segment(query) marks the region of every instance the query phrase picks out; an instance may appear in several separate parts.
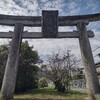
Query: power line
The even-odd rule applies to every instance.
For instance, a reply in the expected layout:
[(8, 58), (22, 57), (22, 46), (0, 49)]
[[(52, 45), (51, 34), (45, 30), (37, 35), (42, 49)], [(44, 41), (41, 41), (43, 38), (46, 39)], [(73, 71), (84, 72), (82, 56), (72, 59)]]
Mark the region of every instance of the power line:
[[(100, 49), (100, 46), (96, 48), (91, 52), (94, 52), (99, 49)], [(97, 53), (94, 57), (94, 58), (98, 56), (98, 55)]]
[(100, 46), (98, 47), (91, 52), (93, 52), (99, 49), (100, 47)]

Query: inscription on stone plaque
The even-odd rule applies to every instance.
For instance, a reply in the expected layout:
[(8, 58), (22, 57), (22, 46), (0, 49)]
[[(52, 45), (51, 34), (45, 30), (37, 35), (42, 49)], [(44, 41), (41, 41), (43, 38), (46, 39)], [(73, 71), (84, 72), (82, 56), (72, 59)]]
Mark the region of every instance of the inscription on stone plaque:
[(42, 33), (44, 38), (56, 38), (58, 34), (58, 11), (43, 11), (42, 14), (42, 19), (43, 17), (42, 21), (43, 19), (42, 28)]

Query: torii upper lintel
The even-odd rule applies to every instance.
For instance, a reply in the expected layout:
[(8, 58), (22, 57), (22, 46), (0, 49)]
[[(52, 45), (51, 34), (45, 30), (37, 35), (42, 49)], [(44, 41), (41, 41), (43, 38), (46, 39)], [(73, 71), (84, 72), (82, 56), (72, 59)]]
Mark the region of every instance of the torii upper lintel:
[[(100, 13), (98, 14), (85, 15), (75, 16), (58, 16), (58, 12), (56, 11), (44, 11), (42, 17), (38, 16), (37, 17), (19, 16), (1, 15), (0, 16), (0, 25), (5, 25), (14, 26), (14, 32), (0, 32), (0, 37), (5, 38), (5, 37), (10, 38), (12, 38), (11, 46), (10, 46), (8, 58), (6, 66), (5, 73), (1, 90), (1, 96), (0, 100), (8, 100), (13, 99), (15, 86), (17, 73), (18, 66), (19, 56), (20, 47), (22, 38), (33, 38), (34, 36), (35, 40), (37, 38), (62, 38), (60, 37), (67, 38), (79, 38), (80, 50), (81, 50), (82, 60), (84, 65), (86, 80), (88, 84), (87, 83), (88, 94), (92, 95), (94, 97), (97, 95), (94, 95), (100, 93), (100, 88), (98, 78), (97, 76), (95, 67), (91, 48), (90, 43), (88, 37), (92, 37), (94, 36), (93, 32), (89, 31), (88, 32), (86, 28), (87, 22), (97, 21), (100, 20)], [(42, 27), (42, 32), (33, 33), (27, 32), (23, 32), (23, 27), (25, 26), (31, 26), (38, 27), (36, 26)], [(58, 32), (58, 27), (61, 26), (75, 26), (77, 27), (77, 31), (69, 32)], [(94, 100), (99, 100), (100, 99), (96, 99)], [(95, 82), (94, 80), (95, 78)], [(12, 81), (12, 85), (11, 83)], [(91, 99), (93, 100), (95, 99)]]

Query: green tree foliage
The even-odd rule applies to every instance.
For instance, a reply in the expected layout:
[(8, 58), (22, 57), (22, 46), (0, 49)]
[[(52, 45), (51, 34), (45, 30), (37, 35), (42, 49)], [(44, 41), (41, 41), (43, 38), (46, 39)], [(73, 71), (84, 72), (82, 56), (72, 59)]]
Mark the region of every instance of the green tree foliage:
[[(38, 81), (37, 74), (38, 68), (35, 64), (38, 62), (39, 58), (37, 51), (32, 50), (33, 48), (34, 47), (30, 47), (27, 41), (23, 42), (21, 45), (21, 49), (20, 58), (18, 70), (16, 85), (15, 92), (20, 93), (18, 92), (23, 92), (27, 90), (29, 90), (33, 88), (37, 88), (38, 86)], [(8, 46), (6, 46), (7, 48), (5, 48), (4, 44), (3, 47), (4, 45), (3, 49), (0, 45), (0, 57), (2, 61), (1, 61), (0, 62), (0, 68), (3, 68), (4, 69), (5, 67), (6, 62), (7, 58), (8, 51)], [(0, 75), (3, 76), (4, 71), (3, 69), (3, 73), (0, 72)], [(2, 57), (1, 54), (4, 53), (4, 54)], [(3, 62), (2, 67), (1, 64), (2, 62)], [(5, 60), (4, 58), (5, 56)], [(2, 81), (2, 78), (1, 79)]]
[(42, 77), (43, 78), (40, 78), (38, 82), (38, 86), (41, 88), (48, 87), (48, 84), (46, 78)]
[(0, 88), (1, 88), (3, 76), (4, 75), (4, 71), (5, 67), (3, 66), (6, 66), (6, 63), (8, 55), (8, 45), (1, 45), (0, 48)]

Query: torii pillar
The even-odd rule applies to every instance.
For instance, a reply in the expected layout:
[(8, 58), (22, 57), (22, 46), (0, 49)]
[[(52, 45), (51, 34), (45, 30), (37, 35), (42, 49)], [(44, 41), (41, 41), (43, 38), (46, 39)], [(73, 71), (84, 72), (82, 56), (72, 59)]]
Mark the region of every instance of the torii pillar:
[(23, 34), (21, 34), (23, 30), (23, 25), (18, 23), (14, 25), (16, 26), (15, 27), (13, 36), (11, 44), (9, 49), (9, 53), (7, 62), (4, 76), (1, 90), (1, 96), (0, 100), (11, 100), (13, 98), (15, 87), (17, 73), (19, 58), (19, 52), (22, 38), (21, 40), (21, 35)]
[(98, 99), (95, 98), (95, 94), (99, 94), (100, 93), (100, 89), (99, 82), (95, 66), (92, 52), (90, 44), (87, 33), (86, 24), (85, 22), (81, 22), (77, 24), (77, 28), (79, 32), (79, 41), (81, 53), (83, 62), (84, 70), (85, 74), (86, 82), (87, 91), (90, 97), (91, 97), (93, 98), (89, 100), (99, 100), (100, 98)]

